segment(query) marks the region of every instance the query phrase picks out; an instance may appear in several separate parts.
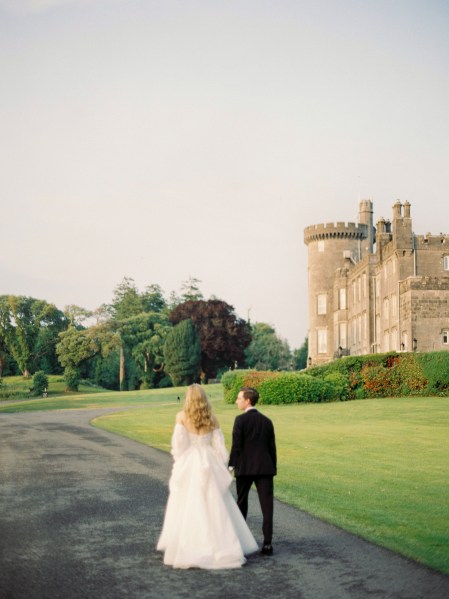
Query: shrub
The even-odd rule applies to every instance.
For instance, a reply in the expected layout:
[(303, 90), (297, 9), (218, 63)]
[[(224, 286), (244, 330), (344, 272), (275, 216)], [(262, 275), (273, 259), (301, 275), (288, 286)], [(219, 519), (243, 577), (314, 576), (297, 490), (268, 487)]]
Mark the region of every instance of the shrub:
[(330, 385), (331, 393), (331, 397), (328, 399), (336, 400), (345, 401), (351, 398), (351, 388), (350, 383), (348, 377), (338, 372), (331, 372), (324, 377), (324, 381), (325, 381)]
[(65, 368), (64, 375), (64, 379), (67, 386), (67, 390), (78, 391), (79, 384), (81, 379), (80, 371), (74, 367), (69, 366)]
[(315, 402), (328, 401), (332, 393), (331, 385), (323, 379), (299, 373), (277, 373), (276, 377), (268, 378), (261, 383), (258, 389), (260, 396), (260, 403), (267, 404), (284, 404), (304, 402)]
[(260, 392), (260, 386), (263, 381), (280, 376), (282, 373), (267, 371), (241, 370), (235, 370), (224, 373), (221, 380), (224, 388), (224, 396), (226, 403), (234, 403), (241, 387), (251, 387), (255, 388)]
[(44, 371), (41, 370), (36, 372), (33, 376), (33, 393), (39, 396), (43, 394), (48, 388), (48, 378)]
[(417, 354), (416, 358), (423, 371), (423, 375), (427, 381), (427, 392), (440, 395), (449, 393), (449, 352), (443, 351), (445, 352), (430, 352), (426, 354)]

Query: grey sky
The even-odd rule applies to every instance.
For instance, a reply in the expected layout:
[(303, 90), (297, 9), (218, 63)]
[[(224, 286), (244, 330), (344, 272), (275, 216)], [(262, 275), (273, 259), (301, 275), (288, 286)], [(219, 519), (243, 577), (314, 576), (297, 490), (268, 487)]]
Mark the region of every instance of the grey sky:
[(307, 328), (307, 250), (303, 242), (303, 227), (316, 223), (357, 219), (358, 197), (374, 200), (375, 217), (390, 218), (396, 198), (410, 201), (415, 233), (449, 231), (449, 6), (446, 1), (380, 0), (275, 0), (183, 1), (161, 0), (0, 0), (0, 183), (2, 210), (0, 245), (0, 292), (36, 296), (63, 306), (72, 302), (91, 309), (111, 300), (113, 288), (126, 275), (134, 278), (139, 289), (156, 282), (168, 293), (191, 275), (201, 279), (204, 296), (216, 295), (234, 305), (239, 316), (272, 323), (294, 348), (302, 344)]

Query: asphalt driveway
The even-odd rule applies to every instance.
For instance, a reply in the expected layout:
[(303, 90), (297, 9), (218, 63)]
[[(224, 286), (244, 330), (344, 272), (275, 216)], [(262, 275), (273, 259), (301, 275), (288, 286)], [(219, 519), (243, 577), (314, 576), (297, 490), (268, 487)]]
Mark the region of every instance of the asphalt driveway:
[[(242, 569), (228, 571), (174, 570), (163, 565), (162, 556), (155, 551), (168, 492), (167, 485), (172, 457), (159, 451), (90, 426), (90, 419), (112, 410), (81, 410), (0, 415), (0, 599), (38, 599), (211, 598), (348, 599), (380, 598), (409, 599), (446, 599), (449, 595), (449, 578), (360, 539), (279, 502), (275, 503), (275, 554), (271, 557), (253, 555)], [(253, 493), (248, 523), (259, 542), (261, 523), (257, 499)]]

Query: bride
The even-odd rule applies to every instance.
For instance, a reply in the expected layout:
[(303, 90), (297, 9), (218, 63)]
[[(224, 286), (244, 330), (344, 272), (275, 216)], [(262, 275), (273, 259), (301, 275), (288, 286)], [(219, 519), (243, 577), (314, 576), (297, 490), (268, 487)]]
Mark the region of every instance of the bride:
[(208, 569), (237, 568), (247, 561), (244, 556), (257, 551), (258, 547), (229, 489), (232, 477), (226, 466), (228, 458), (223, 435), (205, 392), (199, 384), (188, 386), (183, 410), (177, 414), (172, 440), (172, 452), (174, 463), (169, 483), (169, 494), (162, 531), (156, 549), (164, 552), (164, 563), (177, 568), (198, 567)]

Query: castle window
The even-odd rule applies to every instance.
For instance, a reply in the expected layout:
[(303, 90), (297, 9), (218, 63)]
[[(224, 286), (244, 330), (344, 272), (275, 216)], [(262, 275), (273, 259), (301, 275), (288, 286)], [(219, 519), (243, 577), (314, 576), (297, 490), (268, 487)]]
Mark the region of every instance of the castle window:
[(345, 310), (346, 308), (346, 288), (340, 288), (339, 291), (339, 307), (341, 310)]
[(353, 302), (355, 305), (356, 301), (356, 284), (354, 280), (352, 283), (352, 288)]
[(391, 296), (392, 306), (392, 317), (395, 318), (397, 317), (397, 296), (398, 295), (394, 294)]
[(357, 281), (358, 293), (358, 301), (362, 300), (361, 299), (361, 279), (359, 276)]
[(317, 333), (318, 349), (318, 353), (321, 354), (326, 354), (327, 352), (327, 330), (325, 329), (318, 329)]
[(389, 300), (388, 298), (384, 298), (383, 303), (383, 316), (385, 320), (388, 320), (389, 316)]
[(347, 330), (346, 323), (340, 323), (339, 326), (339, 335), (340, 347), (346, 350), (347, 346)]
[(443, 267), (445, 271), (448, 271), (449, 269), (449, 255), (445, 255), (443, 258)]
[(367, 273), (363, 273), (362, 278), (362, 296), (364, 300), (366, 296), (366, 295), (367, 275), (365, 274)]
[(367, 337), (367, 314), (368, 313), (364, 312), (363, 317), (363, 339), (366, 343)]
[(318, 315), (325, 315), (327, 312), (327, 298), (326, 294), (318, 294), (317, 299), (317, 311)]
[(449, 343), (449, 330), (443, 330), (442, 333), (442, 342), (444, 345), (448, 345)]
[(318, 252), (324, 252), (325, 248), (324, 244), (324, 240), (319, 240), (318, 243)]

